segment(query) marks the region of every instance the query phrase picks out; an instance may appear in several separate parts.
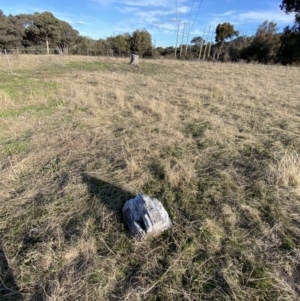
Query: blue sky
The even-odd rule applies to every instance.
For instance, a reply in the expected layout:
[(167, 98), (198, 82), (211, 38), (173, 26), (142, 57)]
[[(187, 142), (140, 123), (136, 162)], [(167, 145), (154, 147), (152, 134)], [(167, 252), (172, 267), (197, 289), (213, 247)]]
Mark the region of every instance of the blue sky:
[[(114, 0), (13, 0), (2, 1), (0, 8), (5, 15), (51, 11), (59, 19), (66, 21), (82, 35), (97, 39), (125, 33), (131, 33), (137, 29), (146, 29), (151, 33), (154, 46), (165, 46), (175, 45), (178, 27), (179, 25), (179, 43), (189, 41), (196, 36), (204, 36), (205, 40), (214, 39), (212, 32), (218, 23), (229, 22), (239, 30), (240, 34), (253, 35), (259, 25), (266, 20), (277, 22), (280, 31), (285, 26), (293, 23), (294, 16), (285, 14), (279, 7), (281, 0), (271, 0), (267, 1), (257, 0), (245, 1), (237, 0)], [(189, 38), (187, 34), (190, 30)]]

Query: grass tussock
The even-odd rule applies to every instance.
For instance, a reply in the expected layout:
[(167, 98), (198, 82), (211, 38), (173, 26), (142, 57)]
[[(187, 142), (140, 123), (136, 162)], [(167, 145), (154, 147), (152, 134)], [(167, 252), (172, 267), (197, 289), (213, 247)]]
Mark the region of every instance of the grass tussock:
[[(6, 61), (1, 56), (0, 111), (0, 229), (3, 253), (0, 262), (7, 262), (0, 271), (0, 293), (8, 300), (175, 300), (298, 300), (300, 293), (299, 281), (300, 201), (300, 145), (299, 68), (257, 65), (170, 61), (142, 61), (139, 68), (129, 66), (127, 60), (84, 57), (10, 55), (11, 64), (14, 74), (10, 75)], [(170, 213), (174, 227), (157, 237), (137, 243), (127, 232), (122, 223), (121, 210), (124, 202), (140, 191), (159, 199)]]

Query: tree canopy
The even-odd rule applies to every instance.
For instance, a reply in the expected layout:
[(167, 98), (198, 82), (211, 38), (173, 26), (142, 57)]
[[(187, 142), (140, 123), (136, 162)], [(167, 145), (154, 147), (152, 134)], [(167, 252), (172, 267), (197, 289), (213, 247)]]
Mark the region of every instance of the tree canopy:
[(267, 21), (264, 21), (258, 28), (254, 37), (251, 43), (244, 51), (244, 55), (246, 55), (247, 59), (256, 61), (264, 63), (277, 62), (278, 51), (280, 46), (280, 38), (277, 33), (278, 29), (276, 23)]
[(197, 45), (197, 46), (204, 45), (205, 43), (205, 41), (202, 37), (198, 36), (199, 37), (194, 37), (191, 41), (191, 43)]
[(47, 52), (49, 54), (49, 45), (51, 44), (57, 49), (59, 53), (67, 53), (68, 47), (74, 43), (79, 33), (75, 30), (66, 22), (58, 19), (54, 17), (52, 13), (48, 12), (42, 13), (35, 13), (32, 17), (32, 21), (26, 26), (25, 31), (26, 39), (29, 44), (39, 44), (43, 42), (46, 44)]
[(287, 13), (295, 13), (295, 22), (300, 29), (300, 0), (283, 0), (281, 5), (280, 6), (281, 10), (285, 11)]
[(280, 56), (283, 63), (300, 62), (300, 0), (283, 0), (280, 6), (281, 10), (285, 11), (287, 14), (291, 13), (295, 13), (295, 18), (293, 28), (288, 26), (284, 28), (283, 34), (280, 39), (281, 41), (280, 52)]
[(138, 30), (134, 31), (130, 40), (131, 41), (130, 46), (130, 48), (133, 53), (140, 54), (141, 56), (146, 55), (147, 52), (151, 51), (152, 45), (152, 39), (150, 33), (146, 30)]
[(215, 40), (218, 45), (220, 45), (219, 50), (218, 48), (217, 60), (218, 60), (224, 45), (225, 40), (233, 38), (234, 36), (238, 36), (239, 34), (240, 33), (236, 30), (235, 30), (233, 25), (227, 22), (226, 22), (222, 24), (218, 24), (218, 27), (217, 25), (215, 34), (216, 32)]
[(0, 48), (7, 48), (11, 46), (17, 46), (20, 42), (22, 39), (24, 35), (24, 29), (20, 26), (18, 24), (18, 18), (11, 16), (6, 17), (2, 11), (1, 9), (0, 11)]
[(226, 22), (222, 24), (218, 24), (216, 28), (216, 35), (215, 40), (217, 43), (222, 42), (223, 42), (228, 39), (232, 38), (239, 35), (239, 31), (235, 30), (233, 25), (227, 22)]

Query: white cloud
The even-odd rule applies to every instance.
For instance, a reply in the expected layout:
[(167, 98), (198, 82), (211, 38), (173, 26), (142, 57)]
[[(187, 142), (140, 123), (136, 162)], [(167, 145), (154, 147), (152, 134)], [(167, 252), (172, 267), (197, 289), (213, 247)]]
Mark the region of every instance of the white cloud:
[(245, 12), (239, 11), (230, 11), (219, 14), (213, 14), (210, 20), (208, 25), (215, 26), (220, 23), (227, 22), (238, 26), (239, 25), (248, 26), (246, 25), (253, 26), (257, 26), (267, 20), (272, 21), (278, 24), (278, 26), (285, 25), (293, 23), (293, 16), (284, 14), (280, 11), (270, 10), (268, 11), (249, 11)]
[[(104, 6), (116, 4), (119, 5), (130, 6), (144, 8), (164, 7), (165, 8), (175, 8), (175, 2), (168, 0), (88, 0), (91, 2), (99, 4)], [(190, 1), (184, 0), (177, 0), (177, 5), (180, 6), (186, 4)]]
[(137, 16), (139, 16), (144, 17), (148, 15), (154, 17), (159, 17), (168, 15), (173, 14), (173, 12), (162, 10), (156, 10), (154, 11), (139, 11), (134, 14)]
[(219, 17), (228, 16), (232, 15), (236, 13), (236, 11), (232, 10), (230, 11), (228, 11), (221, 14), (215, 14), (215, 16)]
[(79, 25), (89, 25), (91, 24), (83, 21), (76, 21), (75, 23)]
[(113, 1), (119, 4), (128, 5), (128, 6), (145, 7), (166, 7), (169, 2), (170, 1), (151, 1), (135, 0), (137, 1), (131, 0), (133, 1)]
[[(144, 1), (123, 0), (125, 1), (114, 1), (117, 3), (127, 4), (123, 7), (118, 4), (117, 8), (120, 13), (131, 15), (127, 19), (122, 21), (123, 24), (130, 25), (134, 28), (146, 28), (150, 31), (156, 28), (158, 30), (175, 31), (177, 27), (176, 24), (178, 21), (178, 15), (184, 15), (190, 12), (190, 6), (182, 5), (188, 1), (181, 1), (179, 0), (177, 4), (179, 4), (176, 9), (174, 2), (170, 3), (170, 1), (163, 0), (163, 1), (150, 2)], [(98, 0), (92, 0), (95, 1), (100, 1)]]
[(245, 22), (262, 22), (266, 20), (283, 23), (288, 23), (292, 21), (294, 19), (290, 16), (285, 14), (280, 11), (279, 12), (269, 11), (263, 11), (259, 12), (253, 11), (248, 11), (250, 12), (240, 13), (236, 18), (237, 20)]
[(125, 6), (121, 8), (117, 7), (117, 9), (120, 13), (125, 14), (132, 13), (140, 11), (140, 9), (135, 7)]
[(164, 29), (165, 30), (174, 32), (177, 28), (175, 25), (168, 23), (160, 23), (162, 24), (158, 24), (157, 27), (161, 29)]
[[(180, 14), (185, 14), (190, 12), (191, 8), (187, 6), (181, 6), (177, 8), (177, 13)], [(175, 12), (173, 9), (173, 13), (176, 13), (176, 9)]]

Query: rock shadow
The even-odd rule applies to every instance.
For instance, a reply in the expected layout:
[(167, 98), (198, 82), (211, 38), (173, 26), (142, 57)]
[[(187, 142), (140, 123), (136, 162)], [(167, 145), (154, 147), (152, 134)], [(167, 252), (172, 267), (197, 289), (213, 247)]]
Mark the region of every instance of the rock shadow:
[(121, 217), (122, 215), (122, 208), (127, 200), (135, 197), (134, 194), (115, 185), (111, 183), (106, 181), (87, 174), (82, 174), (83, 181), (87, 184), (88, 190), (92, 197), (96, 197), (101, 203), (105, 205), (107, 209), (115, 213)]
[(24, 300), (23, 296), (19, 290), (19, 288), (15, 280), (15, 278), (12, 270), (9, 266), (9, 265), (1, 239), (0, 237), (0, 298), (1, 300), (12, 301), (19, 301)]
[[(123, 189), (114, 184), (87, 174), (83, 174), (83, 181), (87, 184), (88, 190), (91, 196), (91, 207), (95, 206), (93, 200), (106, 207), (107, 210), (116, 217), (115, 222), (123, 223), (122, 213), (122, 209), (126, 201), (135, 197), (135, 195), (129, 191)], [(123, 300), (127, 293), (137, 281), (140, 274), (140, 263), (135, 263), (129, 262), (124, 269), (124, 279), (117, 281), (111, 293), (107, 298), (108, 301), (112, 301)], [(113, 226), (114, 231), (110, 234), (108, 239), (106, 242), (110, 244), (110, 246), (117, 245), (119, 239), (124, 240), (124, 234), (129, 238), (127, 246), (125, 250), (123, 245), (123, 252), (130, 252), (132, 239), (128, 231), (124, 233), (122, 229), (118, 224)], [(117, 250), (117, 246), (112, 249)]]

